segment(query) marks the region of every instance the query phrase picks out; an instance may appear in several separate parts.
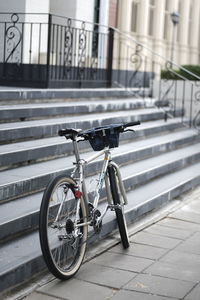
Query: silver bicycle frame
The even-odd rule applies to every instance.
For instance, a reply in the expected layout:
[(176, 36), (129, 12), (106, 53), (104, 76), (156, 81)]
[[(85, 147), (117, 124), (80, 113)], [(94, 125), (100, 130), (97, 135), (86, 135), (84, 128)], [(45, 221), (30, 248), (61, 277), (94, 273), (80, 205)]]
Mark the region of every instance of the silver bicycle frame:
[[(103, 184), (103, 180), (104, 180), (106, 176), (106, 172), (108, 165), (109, 162), (111, 158), (111, 154), (109, 149), (105, 149), (97, 153), (85, 160), (80, 158), (80, 155), (78, 149), (77, 141), (73, 141), (74, 151), (75, 156), (76, 160), (76, 166), (72, 172), (70, 176), (74, 179), (76, 179), (79, 190), (82, 191), (85, 198), (88, 203), (88, 198), (87, 191), (84, 178), (84, 167), (91, 162), (95, 160), (99, 157), (103, 155), (104, 155), (104, 160), (101, 172), (100, 173), (96, 190), (95, 191), (95, 195), (93, 205), (96, 208), (98, 204), (99, 198), (99, 192), (101, 189)], [(78, 171), (78, 178), (76, 178), (76, 174)]]
[[(103, 185), (103, 181), (105, 180), (105, 185), (108, 204), (108, 205), (105, 209), (100, 219), (102, 219), (106, 213), (109, 207), (113, 205), (112, 197), (110, 187), (109, 179), (107, 171), (108, 165), (112, 165), (112, 166), (115, 170), (115, 175), (116, 173), (118, 187), (121, 195), (122, 196), (120, 200), (121, 201), (121, 205), (125, 205), (128, 203), (123, 183), (118, 165), (111, 160), (111, 153), (109, 149), (107, 148), (97, 153), (85, 160), (80, 158), (80, 155), (78, 149), (77, 140), (73, 141), (73, 142), (75, 158), (76, 158), (76, 166), (72, 172), (71, 175), (72, 178), (76, 179), (78, 187), (79, 190), (83, 192), (83, 195), (87, 202), (88, 204), (88, 197), (87, 190), (84, 178), (84, 166), (95, 160), (99, 157), (103, 155), (104, 155), (103, 164), (101, 172), (99, 173), (99, 177), (96, 189), (95, 190), (95, 194), (93, 203), (93, 207), (96, 209), (97, 208), (100, 196), (100, 191)], [(74, 177), (78, 171), (78, 178)]]

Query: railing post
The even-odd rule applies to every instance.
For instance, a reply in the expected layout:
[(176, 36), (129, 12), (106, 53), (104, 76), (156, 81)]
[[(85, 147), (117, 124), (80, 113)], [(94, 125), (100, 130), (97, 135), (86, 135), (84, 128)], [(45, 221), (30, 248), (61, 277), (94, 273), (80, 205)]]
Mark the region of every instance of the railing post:
[(7, 23), (5, 20), (4, 27), (4, 42), (3, 57), (3, 78), (6, 78), (6, 70), (7, 66), (6, 61), (6, 33), (7, 27)]
[(50, 66), (50, 62), (51, 46), (51, 30), (52, 20), (52, 16), (50, 13), (48, 16), (48, 31), (47, 35), (48, 33), (47, 46), (47, 55), (46, 70), (47, 70), (46, 75), (46, 86), (48, 89), (49, 85)]
[(182, 110), (181, 115), (182, 113), (181, 117), (182, 123), (183, 123), (185, 111), (185, 79), (183, 82), (183, 88), (182, 92), (183, 90), (182, 101)]
[(144, 100), (146, 96), (145, 91), (146, 83), (146, 79), (147, 65), (147, 56), (145, 56), (144, 62), (144, 66), (143, 81), (143, 94), (142, 92), (143, 96), (143, 100)]
[(175, 80), (175, 84), (174, 97), (174, 109), (173, 116), (176, 117), (176, 111), (177, 97), (177, 80)]
[(193, 88), (193, 83), (191, 83), (191, 92), (190, 107), (190, 115), (189, 126), (192, 127), (192, 122), (193, 124), (192, 120), (193, 116), (193, 90), (194, 86)]
[(108, 55), (107, 72), (107, 87), (111, 87), (112, 83), (112, 82), (113, 60), (114, 38), (114, 32), (113, 28), (109, 28), (108, 39)]

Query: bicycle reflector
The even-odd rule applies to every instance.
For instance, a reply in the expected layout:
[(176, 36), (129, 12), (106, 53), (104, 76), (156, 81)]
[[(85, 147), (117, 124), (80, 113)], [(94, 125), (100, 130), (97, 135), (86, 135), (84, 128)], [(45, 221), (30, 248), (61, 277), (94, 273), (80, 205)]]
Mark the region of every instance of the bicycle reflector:
[(80, 199), (82, 195), (82, 192), (78, 190), (74, 192), (74, 194), (75, 198), (76, 198)]

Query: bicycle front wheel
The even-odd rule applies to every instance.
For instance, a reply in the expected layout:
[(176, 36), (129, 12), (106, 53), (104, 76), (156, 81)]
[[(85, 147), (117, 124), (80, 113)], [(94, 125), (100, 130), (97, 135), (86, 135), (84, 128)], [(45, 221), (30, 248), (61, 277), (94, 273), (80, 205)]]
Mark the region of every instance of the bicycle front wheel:
[(88, 226), (83, 224), (87, 222), (87, 211), (85, 202), (82, 196), (81, 198), (75, 198), (75, 182), (70, 178), (61, 175), (55, 178), (48, 186), (43, 196), (40, 210), (39, 223), (40, 244), (46, 264), (50, 271), (55, 276), (60, 279), (67, 279), (73, 276), (77, 272), (80, 267), (85, 255), (88, 229)]
[(120, 205), (118, 206), (120, 207), (115, 209), (116, 217), (118, 225), (119, 231), (121, 237), (121, 241), (124, 248), (125, 249), (127, 249), (129, 246), (129, 240), (127, 227), (125, 218), (124, 209), (124, 205), (121, 204), (120, 197), (120, 192), (118, 182), (118, 178), (117, 178), (115, 169), (113, 166), (109, 166), (108, 169), (108, 173), (109, 175), (111, 192), (113, 200), (114, 205)]

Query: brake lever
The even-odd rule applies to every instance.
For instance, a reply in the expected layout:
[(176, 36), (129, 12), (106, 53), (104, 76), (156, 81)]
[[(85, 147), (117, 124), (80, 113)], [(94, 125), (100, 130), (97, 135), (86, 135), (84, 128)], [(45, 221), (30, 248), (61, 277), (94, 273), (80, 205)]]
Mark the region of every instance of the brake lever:
[(82, 135), (80, 135), (79, 137), (79, 141), (78, 139), (77, 142), (86, 141), (89, 139), (89, 136), (86, 134)]
[(132, 129), (127, 129), (123, 131), (126, 132), (130, 131), (135, 133), (136, 132)]
[(81, 137), (78, 141), (77, 139), (77, 143), (78, 143), (86, 140), (83, 138), (81, 140)]

